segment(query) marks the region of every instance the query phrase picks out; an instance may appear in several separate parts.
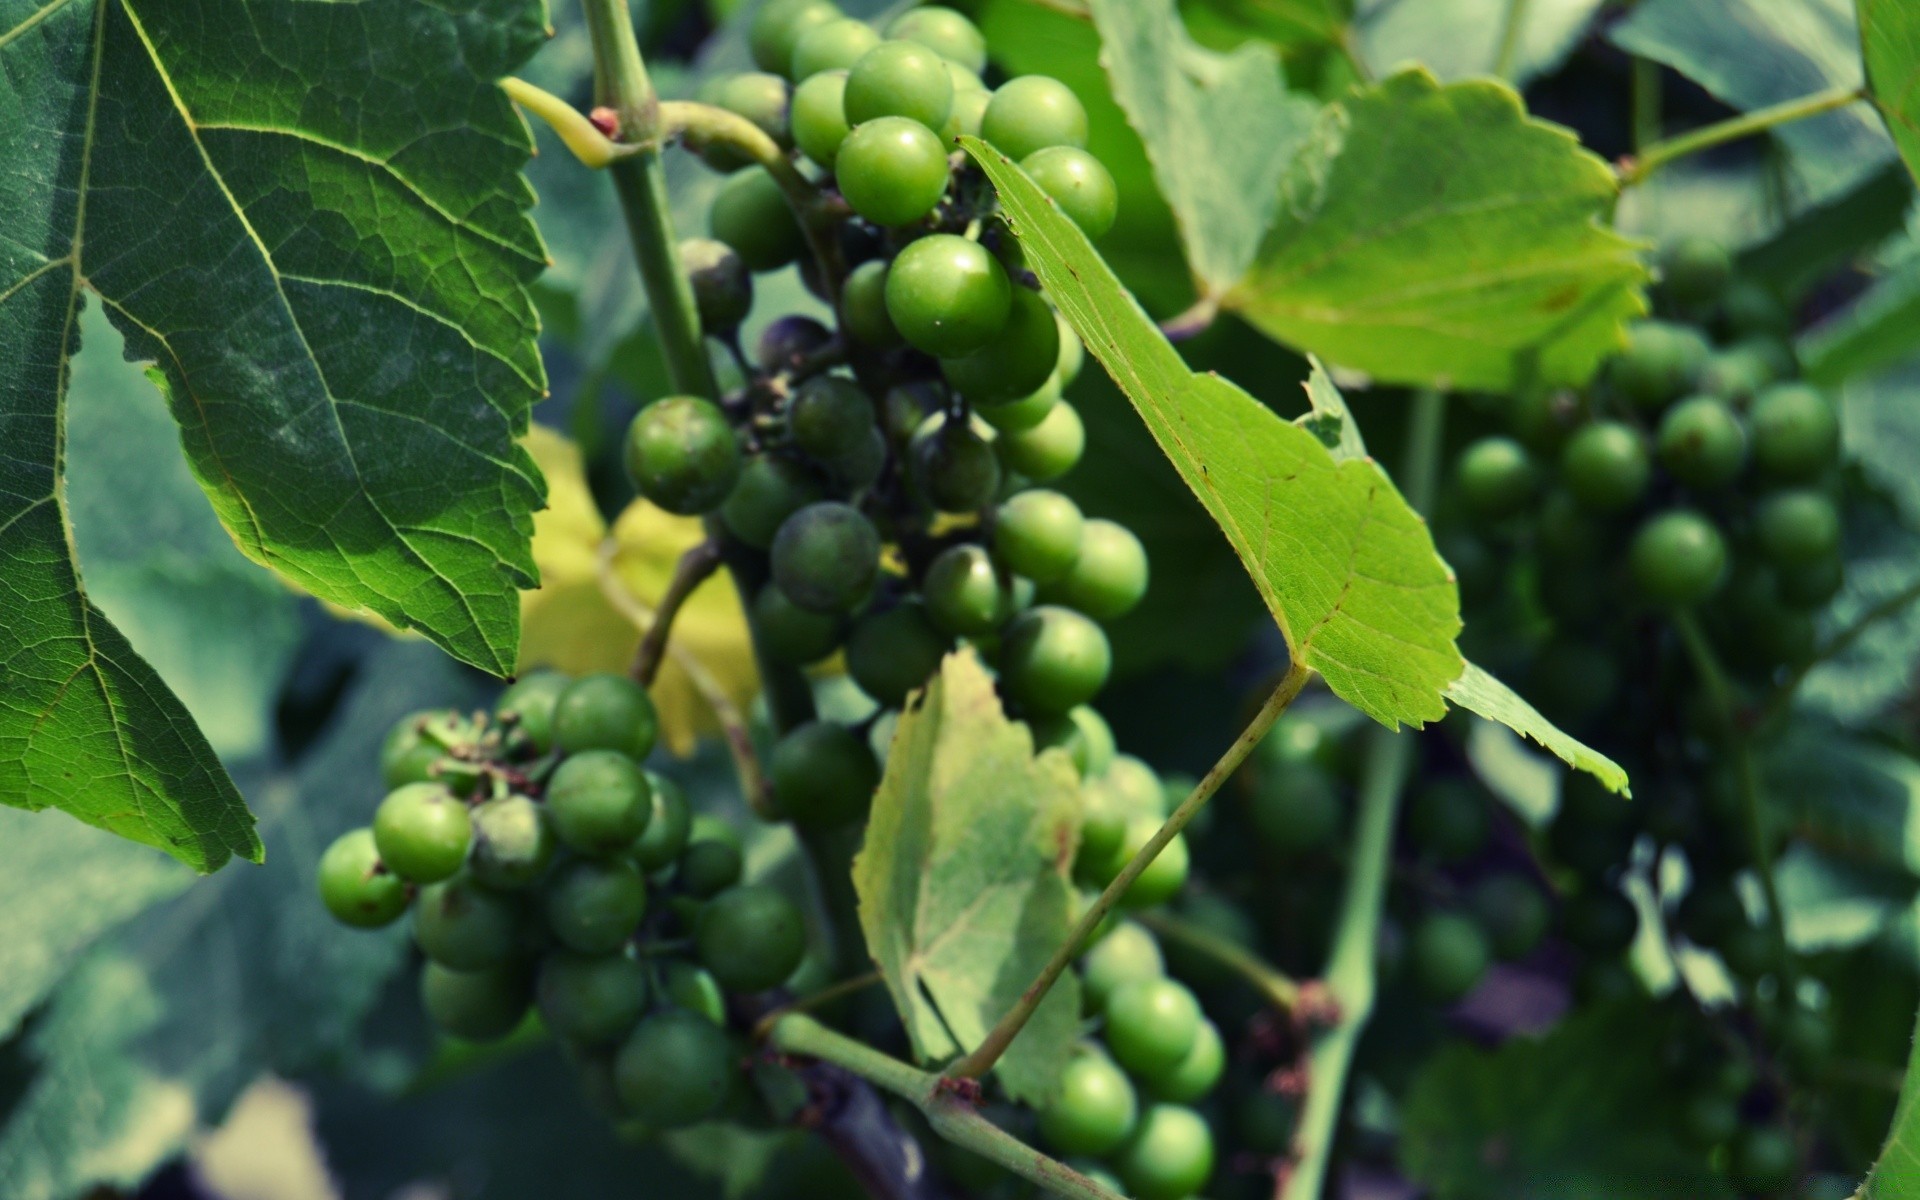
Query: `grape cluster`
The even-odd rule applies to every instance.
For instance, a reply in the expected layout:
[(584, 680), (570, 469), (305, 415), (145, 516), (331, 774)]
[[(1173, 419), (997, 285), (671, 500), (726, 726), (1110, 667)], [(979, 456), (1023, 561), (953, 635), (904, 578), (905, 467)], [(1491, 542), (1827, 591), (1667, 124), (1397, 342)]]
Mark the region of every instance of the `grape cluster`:
[(411, 908), (413, 938), (426, 961), (419, 982), (422, 1006), (435, 1025), (456, 1038), (491, 1042), (521, 1028), (531, 1010), (562, 1043), (608, 1111), (656, 1129), (699, 1121), (721, 1112), (735, 1092), (742, 1055), (726, 1028), (728, 994), (757, 994), (782, 985), (799, 966), (807, 945), (801, 911), (784, 893), (743, 881), (740, 835), (724, 821), (693, 811), (677, 783), (641, 765), (656, 741), (656, 714), (645, 690), (622, 676), (536, 673), (506, 689), (491, 714), (418, 713), (393, 727), (379, 758), (388, 791), (368, 826), (345, 833), (329, 846), (318, 865), (321, 900), (340, 921), (363, 929), (388, 925)]

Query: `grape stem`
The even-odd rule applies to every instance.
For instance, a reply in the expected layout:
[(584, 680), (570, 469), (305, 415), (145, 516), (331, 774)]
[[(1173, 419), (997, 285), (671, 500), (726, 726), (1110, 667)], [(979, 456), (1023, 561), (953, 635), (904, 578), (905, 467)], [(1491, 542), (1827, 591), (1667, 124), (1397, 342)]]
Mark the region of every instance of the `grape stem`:
[(1161, 332), (1171, 341), (1178, 342), (1190, 339), (1204, 332), (1211, 327), (1221, 311), (1220, 301), (1216, 296), (1202, 295), (1192, 306), (1160, 323)]
[(978, 1154), (1054, 1194), (1076, 1200), (1125, 1200), (1117, 1193), (1022, 1142), (983, 1117), (968, 1097), (968, 1091), (942, 1075), (923, 1071), (831, 1029), (804, 1013), (788, 1012), (773, 1024), (769, 1041), (781, 1053), (832, 1063), (911, 1103), (941, 1137), (955, 1145)]
[(1622, 160), (1616, 170), (1622, 187), (1641, 183), (1656, 170), (1676, 160), (1736, 140), (1762, 133), (1781, 125), (1830, 112), (1864, 99), (1867, 94), (1862, 86), (1846, 86), (1833, 88), (1766, 107), (1645, 146), (1637, 155)]
[(718, 542), (710, 537), (684, 552), (677, 562), (673, 575), (638, 646), (629, 672), (634, 681), (645, 687), (652, 687), (665, 655), (674, 622), (685, 603), (695, 590), (715, 573), (722, 562)]
[(1149, 910), (1137, 914), (1136, 919), (1163, 939), (1182, 944), (1195, 952), (1213, 960), (1243, 979), (1274, 1007), (1284, 1013), (1293, 1011), (1302, 996), (1300, 983), (1239, 944), (1195, 924), (1166, 912)]
[(1012, 1008), (992, 1028), (978, 1046), (946, 1068), (945, 1077), (950, 1080), (979, 1079), (986, 1075), (1029, 1021), (1055, 983), (1089, 943), (1097, 929), (1150, 864), (1187, 825), (1245, 759), (1302, 690), (1313, 671), (1297, 661), (1290, 666), (1254, 718), (1156, 832), (1083, 913), (1070, 934)]

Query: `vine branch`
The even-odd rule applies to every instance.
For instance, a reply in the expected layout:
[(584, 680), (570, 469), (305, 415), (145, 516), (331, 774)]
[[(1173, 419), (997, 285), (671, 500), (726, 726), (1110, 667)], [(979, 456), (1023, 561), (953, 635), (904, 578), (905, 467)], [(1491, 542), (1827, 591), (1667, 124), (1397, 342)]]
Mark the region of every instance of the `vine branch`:
[(675, 620), (687, 600), (698, 587), (714, 574), (721, 562), (719, 544), (710, 537), (685, 551), (677, 562), (667, 588), (655, 608), (651, 622), (638, 646), (629, 672), (631, 677), (644, 687), (651, 687), (664, 657)]
[(1765, 132), (1778, 126), (1838, 109), (1865, 98), (1864, 87), (1851, 86), (1833, 88), (1763, 108), (1646, 146), (1636, 155), (1623, 160), (1616, 169), (1622, 186), (1633, 186), (1642, 182), (1656, 170), (1676, 160), (1723, 144)]

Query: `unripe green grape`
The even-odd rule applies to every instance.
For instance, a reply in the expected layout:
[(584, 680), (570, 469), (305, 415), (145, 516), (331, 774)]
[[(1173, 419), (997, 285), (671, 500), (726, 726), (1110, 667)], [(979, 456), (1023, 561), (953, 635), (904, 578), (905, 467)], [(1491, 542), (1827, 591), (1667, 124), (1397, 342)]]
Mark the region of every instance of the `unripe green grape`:
[(1121, 920), (1087, 950), (1080, 960), (1084, 1007), (1091, 1013), (1103, 1012), (1114, 991), (1131, 982), (1157, 980), (1165, 977), (1165, 965), (1159, 945), (1150, 932), (1132, 920)]
[(1728, 326), (1738, 335), (1788, 335), (1793, 329), (1793, 315), (1777, 296), (1763, 285), (1746, 278), (1736, 278), (1727, 287), (1721, 299), (1721, 311)]
[(849, 205), (861, 216), (881, 226), (898, 227), (916, 223), (931, 214), (945, 194), (949, 175), (947, 152), (939, 137), (924, 125), (907, 117), (885, 116), (855, 126), (839, 147), (834, 175)]
[(805, 248), (805, 238), (779, 186), (764, 168), (756, 165), (735, 172), (722, 183), (709, 210), (709, 231), (714, 238), (733, 248), (743, 263), (753, 272), (772, 271), (797, 260)]
[(1214, 1150), (1211, 1128), (1197, 1112), (1181, 1105), (1152, 1104), (1141, 1113), (1136, 1132), (1111, 1160), (1134, 1200), (1182, 1200), (1199, 1192), (1213, 1174)]
[(1776, 378), (1772, 358), (1747, 347), (1735, 347), (1712, 354), (1700, 372), (1699, 385), (1702, 392), (1728, 399), (1743, 400), (1756, 395)]
[(1107, 1043), (1116, 1060), (1136, 1076), (1147, 1079), (1159, 1078), (1178, 1066), (1193, 1049), (1203, 1017), (1198, 1003), (1186, 986), (1165, 977), (1133, 980), (1114, 988), (1105, 1005)]
[(677, 515), (700, 515), (719, 507), (739, 480), (742, 456), (737, 438), (724, 412), (713, 402), (694, 396), (669, 396), (649, 404), (631, 421), (624, 446), (626, 469), (640, 491), (656, 505)]
[(465, 861), (471, 842), (471, 821), (467, 805), (440, 783), (410, 783), (390, 792), (376, 809), (372, 829), (380, 858), (387, 868), (403, 878), (418, 883), (433, 883), (452, 877)]
[(586, 954), (605, 954), (618, 949), (633, 935), (646, 911), (646, 886), (637, 866), (625, 860), (578, 860), (562, 866), (548, 882), (544, 894), (545, 916), (554, 935), (567, 947)]
[(515, 963), (476, 971), (457, 971), (430, 960), (421, 972), (419, 988), (422, 1007), (433, 1024), (454, 1037), (475, 1042), (493, 1042), (514, 1031), (525, 1018), (532, 1000), (532, 982), (523, 965)]
[(895, 326), (909, 343), (924, 352), (941, 357), (963, 356), (988, 344), (1001, 333), (1009, 317), (1013, 292), (1001, 264), (980, 244), (952, 234), (932, 234), (909, 243), (895, 258), (887, 274), (885, 289), (886, 308)]
[(811, 612), (794, 605), (776, 586), (769, 584), (761, 589), (753, 603), (754, 623), (762, 650), (776, 661), (793, 666), (809, 665), (827, 657), (842, 644), (845, 629), (842, 618), (837, 615)]
[(605, 750), (592, 750), (573, 754), (562, 761), (547, 784), (547, 809), (558, 839), (573, 851), (596, 858), (626, 851), (643, 832), (651, 814), (650, 787), (638, 764), (621, 753)]
[(1730, 1173), (1742, 1191), (1763, 1194), (1776, 1193), (1788, 1187), (1799, 1172), (1799, 1153), (1791, 1135), (1784, 1130), (1766, 1126), (1751, 1126), (1741, 1131), (1733, 1143), (1730, 1161)]
[(651, 1128), (667, 1129), (697, 1123), (721, 1111), (735, 1072), (735, 1056), (724, 1031), (712, 1022), (690, 1012), (669, 1010), (643, 1018), (624, 1042), (614, 1061), (614, 1080), (624, 1107)]
[(1800, 373), (1800, 361), (1791, 341), (1785, 336), (1757, 335), (1743, 338), (1736, 344), (1736, 348), (1745, 352), (1766, 365), (1767, 374), (1770, 379), (1778, 380), (1796, 378)]
[(1491, 435), (1472, 443), (1461, 452), (1456, 466), (1456, 481), (1460, 496), (1470, 511), (1479, 517), (1498, 518), (1512, 515), (1527, 505), (1533, 496), (1539, 481), (1538, 468), (1523, 446), (1512, 438)]
[(797, 448), (818, 459), (829, 459), (856, 450), (875, 426), (873, 407), (865, 392), (852, 380), (825, 374), (811, 379), (796, 392), (786, 413), (789, 432)]
[(1117, 793), (1129, 814), (1149, 814), (1165, 816), (1170, 810), (1167, 804), (1165, 788), (1157, 772), (1140, 758), (1129, 754), (1119, 754), (1114, 756), (1101, 781)]
[[(1036, 752), (1056, 747), (1067, 752), (1083, 780), (1091, 780), (1105, 772), (1114, 760), (1115, 742), (1110, 727), (1095, 709), (1087, 705), (1079, 705), (1063, 716), (1031, 716), (1026, 721), (1032, 733)], [(1117, 831), (1112, 842), (1117, 845)]]
[(415, 941), (428, 958), (456, 971), (476, 971), (496, 967), (510, 960), (521, 947), (525, 929), (523, 908), (515, 897), (480, 886), (470, 876), (462, 875), (421, 889), (415, 906), (413, 930)]
[(1765, 472), (1779, 479), (1803, 479), (1818, 475), (1837, 459), (1840, 441), (1839, 421), (1834, 407), (1824, 394), (1808, 385), (1794, 383), (1769, 387), (1756, 397), (1750, 415), (1755, 463)]
[(719, 894), (702, 909), (695, 930), (695, 946), (700, 962), (729, 993), (758, 993), (783, 983), (799, 965), (806, 949), (805, 926), (799, 908), (778, 889), (762, 885), (741, 885)]
[(914, 40), (885, 40), (875, 45), (850, 66), (844, 101), (847, 120), (856, 127), (883, 117), (900, 117), (917, 122), (931, 131), (940, 129), (950, 114), (954, 90), (953, 80), (940, 53)]
[(796, 41), (808, 28), (840, 18), (840, 10), (829, 0), (767, 0), (757, 11), (749, 30), (749, 46), (753, 62), (765, 71), (782, 72), (790, 71)]
[(1415, 928), (1410, 947), (1416, 980), (1423, 991), (1438, 1001), (1450, 1003), (1463, 997), (1476, 986), (1489, 966), (1491, 950), (1487, 936), (1473, 920), (1455, 913), (1437, 912), (1425, 916)]
[(1844, 565), (1837, 555), (1824, 560), (1777, 571), (1780, 598), (1783, 603), (1795, 609), (1806, 611), (1820, 608), (1833, 599), (1844, 583)]
[(1634, 582), (1642, 595), (1655, 604), (1674, 607), (1689, 607), (1711, 596), (1723, 582), (1728, 554), (1723, 536), (1708, 518), (1690, 509), (1672, 509), (1652, 517), (1638, 529), (1629, 547), (1629, 563)]
[(706, 238), (687, 238), (678, 243), (679, 265), (690, 283), (702, 330), (708, 335), (721, 336), (735, 329), (751, 310), (753, 299), (752, 277), (745, 263), (732, 247), (718, 240)]
[(1116, 182), (1099, 160), (1085, 150), (1073, 146), (1057, 145), (1036, 151), (1021, 161), (1021, 166), (1034, 181), (1091, 240), (1097, 240), (1110, 230), (1116, 218), (1119, 198)]
[(909, 694), (923, 686), (939, 669), (941, 660), (952, 647), (951, 639), (934, 626), (924, 605), (909, 600), (884, 611), (867, 615), (857, 621), (847, 639), (846, 652), (847, 672), (860, 689), (884, 707), (903, 708)]
[(1680, 238), (1662, 248), (1659, 262), (1662, 286), (1677, 304), (1691, 308), (1703, 307), (1716, 301), (1728, 282), (1732, 271), (1732, 263), (1726, 247), (1711, 239), (1694, 236)]
[(970, 513), (988, 505), (1000, 488), (1001, 468), (993, 447), (968, 420), (951, 418), (948, 414), (937, 413), (929, 417), (909, 442), (908, 463), (916, 493), (939, 512)]
[(1150, 1081), (1150, 1089), (1157, 1099), (1184, 1104), (1195, 1103), (1209, 1094), (1218, 1086), (1226, 1065), (1226, 1047), (1217, 1028), (1212, 1022), (1202, 1019), (1194, 1045), (1187, 1056), (1169, 1072)]
[(1012, 594), (983, 546), (963, 542), (944, 549), (929, 565), (921, 586), (927, 613), (934, 626), (952, 636), (979, 636), (996, 630), (1012, 612)]
[(789, 114), (792, 89), (782, 75), (766, 72), (745, 72), (725, 77), (716, 85), (710, 102), (748, 120), (783, 149), (792, 146)]
[(543, 806), (522, 795), (509, 795), (484, 802), (472, 811), (473, 844), (469, 869), (477, 883), (499, 890), (517, 890), (532, 886), (550, 865), (556, 845)]
[(878, 533), (866, 516), (847, 504), (829, 501), (812, 504), (797, 511), (782, 524), (771, 546), (771, 575), (786, 597), (805, 610), (821, 613), (848, 612), (869, 593), (878, 574), (881, 545)]
[(447, 752), (435, 735), (446, 725), (446, 714), (436, 711), (421, 711), (409, 715), (394, 725), (383, 740), (380, 756), (382, 778), (386, 788), (393, 789), (411, 783), (432, 781), (437, 777), (435, 769)]
[(1120, 1146), (1131, 1132), (1138, 1115), (1137, 1097), (1130, 1080), (1108, 1056), (1091, 1047), (1081, 1047), (1062, 1070), (1053, 1093), (1037, 1112), (1041, 1138), (1058, 1153), (1070, 1155), (1103, 1155)]
[(798, 83), (824, 71), (851, 68), (864, 54), (880, 42), (880, 36), (871, 26), (855, 19), (843, 17), (816, 24), (803, 31), (794, 42), (789, 74)]
[(698, 899), (708, 899), (739, 883), (744, 866), (741, 848), (735, 843), (696, 836), (688, 844), (680, 856), (676, 870), (676, 880), (683, 891)]
[(1055, 313), (1060, 330), (1060, 357), (1055, 371), (1063, 389), (1077, 378), (1084, 365), (1085, 347), (1064, 316)]
[(1491, 815), (1487, 797), (1477, 786), (1464, 780), (1442, 778), (1422, 787), (1413, 798), (1408, 814), (1408, 832), (1416, 844), (1443, 862), (1457, 862), (1472, 857), (1484, 847), (1491, 831)]
[(1072, 405), (1063, 401), (1052, 406), (1042, 420), (1028, 430), (1005, 432), (993, 445), (1007, 468), (1037, 483), (1046, 483), (1058, 479), (1077, 464), (1085, 448), (1085, 431), (1079, 415)]
[(334, 917), (347, 925), (371, 929), (389, 924), (407, 908), (408, 899), (405, 880), (383, 867), (372, 830), (362, 827), (341, 835), (324, 851), (317, 868), (318, 886), (323, 903)]
[(1497, 956), (1505, 960), (1515, 960), (1530, 954), (1544, 937), (1552, 921), (1551, 908), (1539, 889), (1524, 877), (1513, 873), (1488, 875), (1476, 885), (1470, 896), (1470, 908), (1488, 936), (1489, 944)]
[(720, 519), (739, 541), (759, 549), (769, 548), (782, 523), (800, 509), (819, 500), (825, 492), (821, 483), (811, 472), (789, 459), (771, 455), (760, 455), (748, 459), (734, 488), (720, 508)]
[(1744, 466), (1747, 450), (1747, 435), (1737, 415), (1721, 399), (1699, 395), (1679, 403), (1666, 413), (1659, 428), (1657, 448), (1662, 465), (1680, 482), (1697, 488), (1716, 488), (1732, 481)]
[(1013, 160), (1020, 161), (1039, 150), (1054, 146), (1086, 147), (1089, 123), (1086, 110), (1072, 90), (1054, 78), (1038, 75), (1024, 75), (1008, 81), (996, 89), (982, 120), (982, 137)]
[(1293, 857), (1315, 852), (1331, 844), (1339, 829), (1344, 808), (1331, 778), (1321, 769), (1304, 763), (1265, 771), (1251, 795), (1249, 814), (1253, 828), (1267, 846), (1282, 856)]
[(554, 671), (534, 671), (518, 679), (506, 689), (495, 703), (494, 714), (497, 721), (518, 731), (535, 753), (544, 754), (553, 747), (553, 718), (559, 696), (571, 682), (567, 675)]
[(775, 744), (768, 760), (768, 774), (780, 813), (799, 824), (812, 827), (841, 825), (864, 815), (880, 779), (879, 764), (866, 740), (847, 727), (828, 721), (808, 721), (791, 730)]
[(869, 487), (878, 481), (883, 473), (887, 462), (888, 445), (885, 435), (876, 427), (870, 431), (856, 450), (823, 463), (836, 486), (842, 490), (851, 493)]
[(1078, 556), (1086, 523), (1077, 505), (1062, 493), (1044, 489), (1031, 489), (1014, 495), (996, 509), (992, 538), (994, 556), (1009, 569), (1038, 583), (1054, 583), (1066, 578)]
[(975, 412), (985, 422), (1003, 433), (1017, 433), (1029, 430), (1040, 424), (1060, 401), (1061, 390), (1060, 379), (1056, 369), (1042, 385), (1026, 396), (1007, 403), (976, 407)]
[(555, 1035), (581, 1045), (606, 1045), (622, 1040), (645, 1012), (648, 991), (645, 967), (623, 953), (587, 955), (562, 950), (546, 957), (539, 968), (535, 993), (537, 1006), (545, 1024)]
[(887, 37), (917, 42), (932, 49), (944, 58), (976, 74), (985, 69), (987, 58), (986, 39), (978, 27), (963, 14), (951, 8), (940, 6), (926, 6), (903, 11), (887, 25)]
[(1077, 556), (1067, 576), (1049, 589), (1049, 597), (1102, 621), (1117, 619), (1133, 609), (1145, 595), (1149, 579), (1148, 560), (1143, 546), (1133, 532), (1114, 522), (1102, 519), (1085, 520)]
[(1585, 508), (1599, 512), (1617, 512), (1639, 503), (1651, 481), (1651, 463), (1640, 434), (1630, 426), (1616, 421), (1600, 421), (1587, 425), (1572, 436), (1563, 449), (1560, 462), (1562, 482), (1573, 497)]
[(626, 677), (610, 673), (594, 673), (575, 680), (560, 696), (554, 716), (555, 744), (566, 755), (594, 749), (614, 750), (639, 763), (651, 752), (657, 736), (658, 722), (654, 705), (643, 687)]
[(1043, 713), (1063, 713), (1089, 700), (1103, 687), (1111, 667), (1111, 652), (1105, 633), (1091, 619), (1069, 609), (1043, 604), (1018, 615), (1009, 625), (1002, 646), (1002, 685), (1010, 696), (1025, 709)]
[(957, 81), (949, 117), (938, 131), (943, 143), (951, 147), (958, 145), (958, 140), (964, 136), (979, 136), (986, 109), (991, 101), (991, 92), (982, 86), (962, 86)]
[(844, 98), (848, 73), (842, 69), (817, 73), (804, 80), (794, 89), (790, 109), (790, 123), (794, 141), (807, 157), (822, 167), (830, 170), (834, 167), (839, 149), (852, 129), (845, 116)]
[(663, 869), (679, 857), (689, 841), (692, 813), (683, 790), (675, 781), (649, 770), (650, 816), (645, 829), (633, 843), (629, 852), (641, 870), (651, 872)]
[(858, 343), (878, 349), (886, 349), (901, 345), (904, 341), (887, 310), (885, 295), (888, 266), (886, 260), (871, 260), (854, 268), (843, 283), (840, 299), (841, 326)]
[[(1154, 907), (1169, 900), (1184, 887), (1190, 868), (1190, 853), (1184, 834), (1177, 834), (1141, 873), (1120, 899), (1127, 908), (1141, 909)], [(1136, 816), (1129, 820), (1118, 852), (1111, 859), (1115, 875), (1136, 855), (1141, 852), (1162, 826), (1164, 816), (1157, 814)]]
[(1628, 328), (1626, 348), (1610, 362), (1612, 384), (1629, 400), (1645, 410), (1656, 410), (1694, 389), (1711, 352), (1706, 340), (1695, 328), (1656, 321), (1644, 321)]
[(1038, 293), (1025, 288), (1015, 288), (1004, 329), (990, 344), (968, 355), (941, 360), (941, 371), (952, 388), (977, 406), (990, 407), (1017, 401), (1045, 385), (1054, 372), (1059, 356), (1059, 327), (1052, 310)]
[(1841, 534), (1840, 517), (1834, 502), (1824, 494), (1811, 489), (1799, 488), (1775, 492), (1761, 499), (1754, 512), (1754, 529), (1761, 552), (1769, 562), (1786, 569), (1802, 567), (1829, 559), (1838, 552)]
[(718, 1026), (724, 1026), (726, 1020), (725, 997), (720, 985), (710, 972), (692, 963), (677, 959), (669, 959), (661, 965), (661, 997), (674, 1007), (701, 1016)]

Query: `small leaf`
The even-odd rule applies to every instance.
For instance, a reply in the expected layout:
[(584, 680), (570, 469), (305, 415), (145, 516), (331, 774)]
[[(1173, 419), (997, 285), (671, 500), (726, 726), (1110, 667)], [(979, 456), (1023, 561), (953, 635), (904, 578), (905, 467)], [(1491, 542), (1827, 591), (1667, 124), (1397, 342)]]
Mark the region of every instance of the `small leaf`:
[(1629, 241), (1602, 224), (1617, 193), (1613, 173), (1569, 132), (1528, 118), (1518, 96), (1504, 84), (1481, 80), (1442, 86), (1423, 71), (1408, 71), (1329, 106), (1284, 180), (1280, 210), (1249, 276), (1226, 297), (1226, 304), (1272, 337), (1385, 381), (1503, 392), (1531, 384), (1581, 384), (1620, 343), (1623, 323), (1645, 311), (1638, 289), (1647, 276)]
[[(1079, 808), (1076, 775), (1063, 753), (1051, 750), (1035, 758), (1030, 731), (1005, 717), (993, 685), (973, 651), (948, 655), (939, 674), (900, 719), (854, 871), (862, 929), (920, 1059), (938, 1061), (977, 1046), (1071, 932), (1073, 897), (1068, 871), (1078, 835)], [(1004, 1087), (1015, 1100), (1034, 1102), (1047, 1098), (1078, 1034), (1079, 990), (1070, 974), (1054, 987), (995, 1069)]]
[(1265, 46), (1249, 42), (1230, 55), (1218, 55), (1192, 42), (1173, 0), (1093, 0), (1091, 6), (1114, 96), (1142, 138), (1161, 192), (1176, 216), (1188, 261), (1203, 295), (1224, 291), (1243, 276), (1274, 214), (1281, 174), (1311, 129), (1318, 105), (1306, 96), (1288, 92), (1277, 55)]
[(1461, 675), (1448, 686), (1446, 694), (1450, 701), (1481, 716), (1498, 722), (1539, 744), (1576, 769), (1590, 773), (1613, 791), (1629, 794), (1627, 774), (1617, 763), (1562, 732), (1507, 686), (1478, 666), (1468, 662)]
[(1874, 99), (1901, 154), (1916, 179), (1920, 179), (1920, 10), (1908, 0), (1858, 0), (1858, 17), (1866, 74)]

